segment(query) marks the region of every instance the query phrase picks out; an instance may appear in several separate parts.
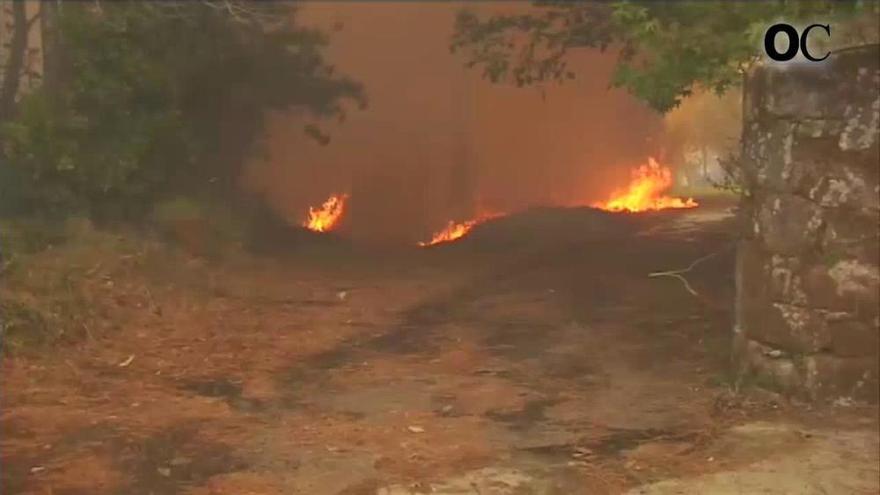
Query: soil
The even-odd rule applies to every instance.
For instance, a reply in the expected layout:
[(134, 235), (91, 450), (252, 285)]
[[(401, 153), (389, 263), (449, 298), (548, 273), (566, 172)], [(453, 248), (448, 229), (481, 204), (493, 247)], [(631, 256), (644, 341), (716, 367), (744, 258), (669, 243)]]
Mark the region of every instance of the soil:
[[(867, 406), (794, 404), (735, 379), (729, 363), (735, 229), (728, 205), (707, 205), (697, 209), (640, 215), (609, 215), (587, 209), (539, 210), (482, 225), (460, 242), (428, 248), (357, 248), (340, 241), (299, 244), (282, 257), (211, 263), (195, 259), (180, 267), (172, 260), (161, 270), (89, 275), (114, 279), (115, 287), (141, 287), (138, 298), (109, 297), (124, 315), (114, 331), (44, 353), (3, 359), (0, 447), (3, 494), (302, 494), (359, 495), (425, 493), (464, 494), (878, 493), (878, 410)], [(649, 273), (683, 268), (715, 252), (685, 275), (696, 296), (674, 277), (648, 277)]]

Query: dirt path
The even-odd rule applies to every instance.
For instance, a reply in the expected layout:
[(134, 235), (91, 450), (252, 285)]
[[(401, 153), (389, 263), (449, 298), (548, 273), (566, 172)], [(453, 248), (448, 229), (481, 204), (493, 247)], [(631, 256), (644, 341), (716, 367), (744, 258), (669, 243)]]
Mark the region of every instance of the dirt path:
[[(729, 217), (703, 212), (698, 217), (679, 212), (623, 222), (615, 229), (578, 227), (579, 235), (558, 235), (573, 224), (537, 221), (531, 235), (548, 242), (480, 244), (477, 231), (473, 242), (426, 251), (338, 256), (303, 251), (283, 261), (256, 260), (222, 267), (198, 266), (151, 275), (134, 273), (124, 283), (150, 288), (147, 299), (129, 298), (130, 316), (115, 334), (41, 358), (7, 359), (3, 370), (2, 493), (55, 494), (450, 494), (757, 493), (876, 493), (878, 460), (876, 410), (854, 408), (799, 411), (770, 394), (732, 393), (727, 364), (732, 286)], [(689, 278), (700, 297), (689, 295), (677, 279), (646, 277), (649, 272), (686, 267), (693, 259), (718, 251)], [(811, 462), (810, 492), (791, 488), (804, 477), (767, 474), (801, 468)], [(718, 491), (741, 483), (747, 491)], [(487, 230), (482, 239), (504, 237)]]

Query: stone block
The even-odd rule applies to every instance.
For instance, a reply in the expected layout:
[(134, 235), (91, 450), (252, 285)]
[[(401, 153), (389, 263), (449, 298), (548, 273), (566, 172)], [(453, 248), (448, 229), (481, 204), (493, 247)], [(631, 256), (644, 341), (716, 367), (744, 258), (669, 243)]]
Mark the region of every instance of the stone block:
[(845, 150), (866, 150), (876, 146), (880, 138), (880, 96), (877, 97), (867, 105), (847, 106), (844, 115), (845, 125), (838, 142), (840, 149)]
[(804, 270), (802, 286), (810, 306), (828, 311), (847, 312), (862, 321), (871, 322), (880, 314), (880, 275), (876, 264), (864, 263), (854, 259), (845, 259), (834, 263), (829, 266), (820, 264), (813, 265)]
[(878, 229), (878, 216), (839, 209), (831, 209), (826, 212), (824, 217), (826, 225), (820, 240), (820, 252), (823, 259), (826, 263), (831, 264), (850, 258), (867, 265), (878, 265), (880, 261), (880, 229)]
[(774, 348), (746, 338), (741, 346), (740, 363), (740, 371), (742, 375), (754, 377), (757, 384), (770, 387), (786, 393), (797, 395), (805, 391), (803, 372), (792, 357)]
[(790, 150), (789, 163), (775, 166), (768, 165), (765, 181), (758, 185), (774, 191), (791, 192), (809, 199), (824, 207), (842, 207), (856, 211), (875, 212), (880, 208), (880, 196), (877, 189), (880, 172), (880, 164), (877, 150), (873, 154), (866, 152), (851, 152), (841, 151), (837, 144), (837, 136), (812, 137), (799, 134), (803, 124), (799, 124)]
[(781, 118), (793, 120), (807, 118), (843, 118), (846, 106), (840, 98), (827, 98), (828, 94), (836, 93), (838, 82), (835, 74), (822, 66), (828, 64), (805, 65), (781, 64), (764, 64), (757, 67), (752, 74), (751, 84), (757, 94), (752, 100), (758, 105), (758, 118), (766, 119)]
[(827, 329), (831, 340), (830, 348), (833, 355), (839, 357), (870, 357), (876, 355), (880, 346), (880, 328), (873, 324), (852, 319), (846, 319), (826, 318)]
[(758, 186), (781, 192), (789, 191), (789, 181), (785, 180), (789, 175), (799, 173), (800, 169), (796, 168), (792, 159), (792, 146), (794, 142), (794, 131), (797, 124), (787, 121), (772, 121), (765, 123), (752, 122), (744, 131), (744, 142), (742, 158), (743, 170)]
[(819, 233), (823, 225), (822, 212), (821, 208), (812, 202), (794, 195), (770, 193), (765, 195), (760, 202), (757, 213), (757, 219), (759, 234), (763, 239), (765, 249), (773, 253), (788, 255), (794, 255), (803, 254), (814, 249), (818, 242)]
[(801, 281), (801, 286), (807, 297), (808, 303), (814, 307), (830, 311), (849, 312), (851, 313), (858, 308), (855, 301), (844, 296), (838, 289), (837, 282), (831, 277), (828, 266), (823, 264), (816, 264), (804, 269)]
[(767, 63), (756, 66), (750, 74), (746, 89), (746, 108), (745, 115), (747, 119), (771, 119), (778, 118), (795, 120), (810, 119), (841, 119), (852, 118), (854, 108), (870, 109), (877, 96), (876, 88), (879, 84), (878, 61), (880, 57), (880, 44), (837, 51), (824, 62), (813, 64), (787, 64)]
[(829, 267), (828, 274), (835, 282), (838, 295), (856, 300), (865, 304), (876, 304), (878, 300), (878, 291), (880, 291), (880, 272), (877, 265), (865, 263), (855, 260), (842, 260)]
[(774, 254), (770, 256), (768, 268), (769, 272), (767, 280), (768, 286), (768, 293), (770, 300), (795, 305), (807, 305), (807, 295), (803, 288), (801, 273), (803, 262), (801, 258)]
[(813, 399), (826, 400), (847, 399), (877, 403), (880, 392), (880, 382), (878, 382), (878, 361), (875, 357), (861, 358), (843, 358), (825, 354), (804, 357), (804, 367), (803, 386)]
[(763, 343), (792, 354), (814, 353), (829, 348), (831, 344), (831, 337), (826, 320), (818, 310), (781, 303), (770, 303), (766, 302), (759, 304), (746, 305), (743, 312), (744, 317), (740, 325), (744, 334), (750, 339)]
[(841, 207), (848, 210), (870, 214), (880, 210), (880, 197), (877, 193), (879, 164), (876, 168), (861, 167), (856, 160), (845, 160), (838, 156), (822, 157), (819, 151), (808, 154), (813, 158), (796, 161), (800, 168), (798, 190), (805, 192), (804, 196), (824, 207), (835, 208)]

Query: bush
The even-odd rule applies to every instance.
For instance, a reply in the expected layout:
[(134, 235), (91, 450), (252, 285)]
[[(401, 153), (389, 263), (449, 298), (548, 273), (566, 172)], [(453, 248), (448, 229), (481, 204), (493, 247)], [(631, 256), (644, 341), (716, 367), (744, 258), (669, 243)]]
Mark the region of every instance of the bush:
[(91, 3), (65, 5), (53, 12), (52, 37), (60, 42), (45, 46), (48, 61), (46, 79), (54, 81), (26, 94), (18, 104), (15, 119), (0, 123), (0, 181), (11, 180), (12, 188), (0, 184), (0, 203), (15, 201), (18, 205), (0, 205), (1, 211), (20, 210), (62, 216), (72, 211), (85, 213), (98, 222), (140, 220), (151, 211), (153, 203), (171, 191), (185, 195), (211, 193), (229, 197), (236, 193), (241, 167), (261, 134), (265, 110), (307, 109), (315, 117), (342, 116), (345, 99), (364, 103), (359, 84), (338, 75), (323, 60), (324, 35), (317, 31), (296, 26), (290, 5), (272, 2), (248, 4), (244, 18), (201, 2), (104, 2), (98, 9)]

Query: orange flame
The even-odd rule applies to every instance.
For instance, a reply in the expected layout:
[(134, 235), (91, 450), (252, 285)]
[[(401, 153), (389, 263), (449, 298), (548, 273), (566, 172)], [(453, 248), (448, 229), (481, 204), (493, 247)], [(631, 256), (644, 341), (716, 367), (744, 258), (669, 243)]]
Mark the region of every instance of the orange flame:
[(690, 208), (697, 207), (698, 203), (690, 198), (684, 199), (662, 195), (672, 186), (672, 174), (669, 168), (659, 165), (655, 159), (649, 157), (649, 162), (633, 171), (633, 178), (626, 189), (615, 191), (607, 202), (595, 203), (591, 206), (601, 209), (614, 212), (637, 212), (675, 208)]
[(482, 213), (473, 219), (460, 222), (449, 221), (444, 229), (434, 233), (430, 241), (419, 242), (418, 245), (424, 247), (452, 241), (460, 238), (466, 235), (477, 224), (502, 215), (497, 213)]
[(319, 208), (311, 207), (309, 209), (308, 219), (303, 222), (302, 226), (315, 232), (329, 232), (337, 225), (345, 210), (345, 203), (348, 198), (347, 194), (333, 194)]
[(446, 227), (433, 235), (430, 241), (419, 242), (419, 246), (429, 246), (441, 243), (455, 240), (462, 237), (470, 231), (471, 229), (478, 222), (475, 220), (469, 220), (463, 222), (457, 223), (453, 221), (449, 221)]

